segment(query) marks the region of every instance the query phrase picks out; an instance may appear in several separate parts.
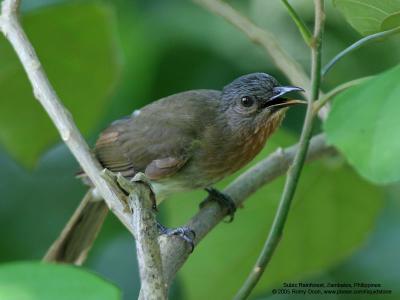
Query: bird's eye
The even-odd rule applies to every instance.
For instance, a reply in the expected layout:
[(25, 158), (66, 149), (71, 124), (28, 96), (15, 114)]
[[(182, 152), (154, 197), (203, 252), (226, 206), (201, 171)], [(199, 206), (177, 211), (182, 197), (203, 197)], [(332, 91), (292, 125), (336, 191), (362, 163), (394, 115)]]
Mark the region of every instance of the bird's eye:
[(241, 98), (241, 105), (245, 107), (250, 107), (254, 104), (254, 100), (249, 96), (245, 96)]

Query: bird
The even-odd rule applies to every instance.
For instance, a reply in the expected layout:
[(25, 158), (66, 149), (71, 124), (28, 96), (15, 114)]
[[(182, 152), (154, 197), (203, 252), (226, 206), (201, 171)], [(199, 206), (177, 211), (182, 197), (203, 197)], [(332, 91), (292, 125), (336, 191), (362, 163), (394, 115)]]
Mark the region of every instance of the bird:
[[(144, 173), (155, 196), (157, 205), (175, 193), (198, 189), (205, 189), (209, 195), (207, 200), (200, 205), (205, 206), (209, 201), (217, 201), (220, 205), (226, 207), (232, 221), (236, 208), (231, 198), (212, 187), (214, 184), (244, 167), (262, 150), (268, 139), (280, 125), (288, 108), (298, 104), (304, 104), (305, 101), (286, 98), (287, 93), (305, 91), (301, 88), (294, 86), (283, 86), (271, 75), (259, 72), (240, 76), (220, 90), (193, 90), (182, 92), (165, 97), (136, 110), (130, 115), (113, 122), (100, 134), (93, 151), (102, 166), (129, 179), (133, 178), (139, 172)], [(180, 228), (170, 229), (159, 224), (159, 228), (162, 234), (181, 236), (193, 246), (190, 228)]]

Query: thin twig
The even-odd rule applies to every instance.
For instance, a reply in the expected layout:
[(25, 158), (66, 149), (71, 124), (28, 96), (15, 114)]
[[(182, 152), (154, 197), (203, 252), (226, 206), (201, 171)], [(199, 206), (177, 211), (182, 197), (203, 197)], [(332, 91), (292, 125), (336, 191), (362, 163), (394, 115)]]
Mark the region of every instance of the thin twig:
[(267, 265), (270, 261), (281, 238), (293, 198), (295, 193), (306, 156), (312, 132), (313, 122), (313, 103), (318, 97), (320, 84), (321, 52), (321, 45), (325, 15), (324, 14), (324, 5), (323, 0), (314, 0), (315, 4), (315, 20), (313, 42), (311, 45), (311, 54), (312, 58), (311, 69), (311, 79), (312, 83), (311, 90), (311, 96), (308, 100), (307, 110), (297, 152), (292, 165), (289, 169), (280, 202), (267, 239), (254, 267), (243, 285), (236, 295), (234, 299), (246, 299), (250, 294), (260, 279)]
[(330, 91), (318, 100), (314, 102), (314, 114), (315, 114), (334, 97), (345, 90), (349, 88), (363, 83), (369, 80), (375, 76), (368, 76), (349, 81), (344, 83), (336, 87)]
[[(293, 84), (302, 87), (310, 87), (310, 79), (300, 64), (299, 64), (289, 55), (286, 52), (281, 46), (273, 34), (265, 29), (260, 28), (238, 12), (228, 4), (218, 0), (192, 0), (212, 12), (222, 17), (239, 29), (253, 42), (263, 47), (271, 58), (277, 68), (281, 70)], [(309, 94), (309, 89), (307, 89), (307, 93)]]
[(334, 65), (340, 61), (343, 57), (352, 52), (363, 46), (372, 42), (374, 42), (380, 39), (386, 38), (390, 36), (395, 34), (400, 33), (400, 27), (398, 27), (385, 31), (369, 35), (359, 40), (348, 47), (335, 56), (330, 62), (326, 64), (322, 71), (322, 77), (325, 77), (329, 71), (333, 68)]
[(20, 24), (18, 18), (18, 9), (19, 1), (13, 0), (4, 0), (1, 7), (0, 28), (4, 35), (12, 45), (25, 70), (32, 85), (34, 95), (46, 111), (58, 130), (62, 139), (66, 144), (77, 160), (82, 168), (96, 187), (109, 207), (129, 230), (132, 231), (129, 225), (128, 215), (123, 212), (123, 206), (115, 192), (100, 176), (101, 167), (99, 163), (92, 155), (87, 144), (72, 119), (70, 112), (64, 107), (50, 83), (34, 50)]
[(310, 46), (312, 41), (312, 34), (311, 32), (305, 23), (290, 4), (287, 0), (282, 0), (283, 3), (287, 9), (289, 14), (298, 28), (298, 29), (301, 34), (303, 38), (303, 39), (308, 46)]

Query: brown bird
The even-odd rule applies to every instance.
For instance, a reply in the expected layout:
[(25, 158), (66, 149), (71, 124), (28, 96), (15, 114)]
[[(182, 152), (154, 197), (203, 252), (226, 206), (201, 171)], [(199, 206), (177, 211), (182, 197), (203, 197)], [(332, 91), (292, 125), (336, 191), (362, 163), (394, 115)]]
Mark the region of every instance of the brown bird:
[[(252, 73), (238, 78), (220, 90), (192, 90), (165, 97), (133, 112), (130, 116), (112, 123), (100, 136), (96, 144), (94, 151), (101, 164), (113, 172), (118, 172), (130, 179), (138, 172), (142, 172), (147, 176), (158, 204), (173, 193), (196, 189), (205, 189), (209, 194), (208, 201), (215, 200), (228, 207), (228, 212), (232, 217), (236, 208), (229, 197), (212, 188), (213, 184), (242, 168), (256, 156), (264, 146), (267, 139), (279, 126), (288, 107), (305, 101), (287, 99), (283, 96), (290, 92), (303, 90), (301, 88), (290, 86), (280, 86), (276, 79), (266, 73)], [(162, 233), (171, 234), (178, 234), (191, 243), (191, 239), (187, 228), (170, 229), (160, 226)]]

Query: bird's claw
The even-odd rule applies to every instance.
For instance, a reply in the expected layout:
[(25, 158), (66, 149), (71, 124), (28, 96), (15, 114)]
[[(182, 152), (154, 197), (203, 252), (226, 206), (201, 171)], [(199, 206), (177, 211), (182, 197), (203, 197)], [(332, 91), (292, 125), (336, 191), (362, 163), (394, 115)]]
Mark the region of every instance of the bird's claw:
[(236, 205), (230, 196), (221, 192), (216, 189), (210, 187), (205, 189), (208, 193), (209, 194), (207, 198), (203, 201), (200, 204), (200, 208), (204, 207), (208, 202), (215, 201), (223, 208), (227, 208), (227, 216), (229, 216), (229, 219), (224, 222), (229, 223), (234, 220), (234, 216), (237, 209)]
[(194, 242), (196, 235), (195, 231), (194, 231), (188, 227), (183, 226), (183, 227), (172, 228), (168, 228), (157, 222), (157, 226), (161, 235), (162, 234), (169, 236), (177, 236), (179, 237), (187, 243), (188, 243), (191, 249), (190, 253), (192, 253), (195, 247)]

